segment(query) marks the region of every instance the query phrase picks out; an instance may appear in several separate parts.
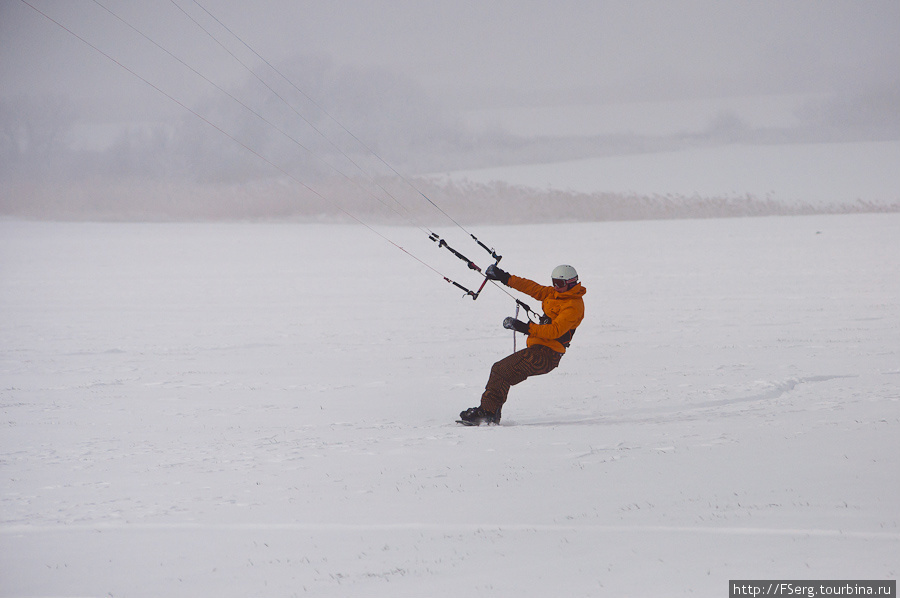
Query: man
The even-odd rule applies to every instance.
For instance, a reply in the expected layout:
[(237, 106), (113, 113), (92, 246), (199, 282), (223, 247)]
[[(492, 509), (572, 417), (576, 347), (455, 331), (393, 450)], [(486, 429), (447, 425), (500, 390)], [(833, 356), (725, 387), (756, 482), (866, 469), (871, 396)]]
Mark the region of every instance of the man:
[(503, 322), (504, 327), (527, 335), (526, 348), (516, 352), (494, 364), (479, 406), (468, 409), (460, 414), (461, 422), (468, 425), (499, 424), (502, 406), (506, 401), (510, 387), (534, 375), (546, 374), (557, 367), (584, 315), (583, 297), (587, 290), (579, 283), (577, 271), (571, 265), (560, 265), (553, 270), (551, 275), (553, 286), (543, 286), (531, 280), (508, 274), (495, 265), (490, 265), (485, 272), (485, 276), (542, 301), (543, 314), (539, 323), (523, 322), (508, 316)]

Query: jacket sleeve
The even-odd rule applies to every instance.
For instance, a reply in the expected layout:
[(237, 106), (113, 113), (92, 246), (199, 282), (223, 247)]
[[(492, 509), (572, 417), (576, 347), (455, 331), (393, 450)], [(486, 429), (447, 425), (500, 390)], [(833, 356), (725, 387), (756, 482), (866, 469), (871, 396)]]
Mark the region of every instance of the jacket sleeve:
[(581, 322), (584, 316), (584, 307), (582, 302), (572, 302), (571, 304), (564, 307), (550, 324), (543, 324), (530, 323), (529, 331), (529, 335), (538, 338), (548, 340), (560, 340), (564, 335), (578, 326)]
[(551, 287), (543, 286), (531, 280), (513, 275), (510, 275), (508, 286), (541, 301), (553, 295), (555, 290)]

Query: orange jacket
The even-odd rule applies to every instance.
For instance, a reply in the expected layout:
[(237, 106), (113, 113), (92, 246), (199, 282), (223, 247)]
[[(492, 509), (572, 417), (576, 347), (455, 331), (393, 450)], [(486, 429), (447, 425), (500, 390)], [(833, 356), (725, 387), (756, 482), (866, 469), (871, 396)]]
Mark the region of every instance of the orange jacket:
[(582, 298), (587, 290), (580, 284), (565, 292), (557, 292), (553, 287), (543, 286), (528, 279), (511, 275), (509, 279), (508, 286), (542, 301), (543, 313), (551, 319), (549, 324), (530, 323), (527, 341), (527, 347), (537, 344), (544, 345), (560, 353), (564, 353), (577, 327), (584, 318), (584, 303)]

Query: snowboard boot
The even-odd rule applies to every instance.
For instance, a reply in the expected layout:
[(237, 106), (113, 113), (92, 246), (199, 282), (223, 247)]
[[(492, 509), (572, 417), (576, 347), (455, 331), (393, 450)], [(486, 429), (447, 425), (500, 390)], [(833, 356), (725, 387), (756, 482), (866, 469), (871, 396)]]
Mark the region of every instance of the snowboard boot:
[(494, 413), (490, 413), (479, 406), (468, 409), (460, 413), (460, 418), (459, 423), (471, 426), (487, 425), (492, 424), (499, 425), (500, 419), (500, 412)]

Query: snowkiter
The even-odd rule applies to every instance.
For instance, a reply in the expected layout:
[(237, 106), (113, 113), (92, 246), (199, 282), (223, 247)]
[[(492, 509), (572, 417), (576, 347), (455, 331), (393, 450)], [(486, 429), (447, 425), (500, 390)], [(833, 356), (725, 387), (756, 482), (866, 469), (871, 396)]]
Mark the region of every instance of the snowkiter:
[(556, 368), (569, 345), (576, 329), (584, 317), (584, 304), (583, 300), (586, 290), (579, 282), (577, 271), (571, 265), (560, 265), (551, 272), (552, 286), (543, 286), (531, 280), (509, 274), (495, 265), (486, 267), (485, 276), (542, 301), (543, 315), (538, 323), (521, 321), (511, 317), (505, 318), (502, 326), (527, 335), (526, 348), (509, 355), (494, 364), (479, 406), (468, 409), (460, 414), (461, 422), (469, 425), (496, 424), (500, 423), (501, 411), (511, 386), (519, 383), (531, 376), (545, 374)]

